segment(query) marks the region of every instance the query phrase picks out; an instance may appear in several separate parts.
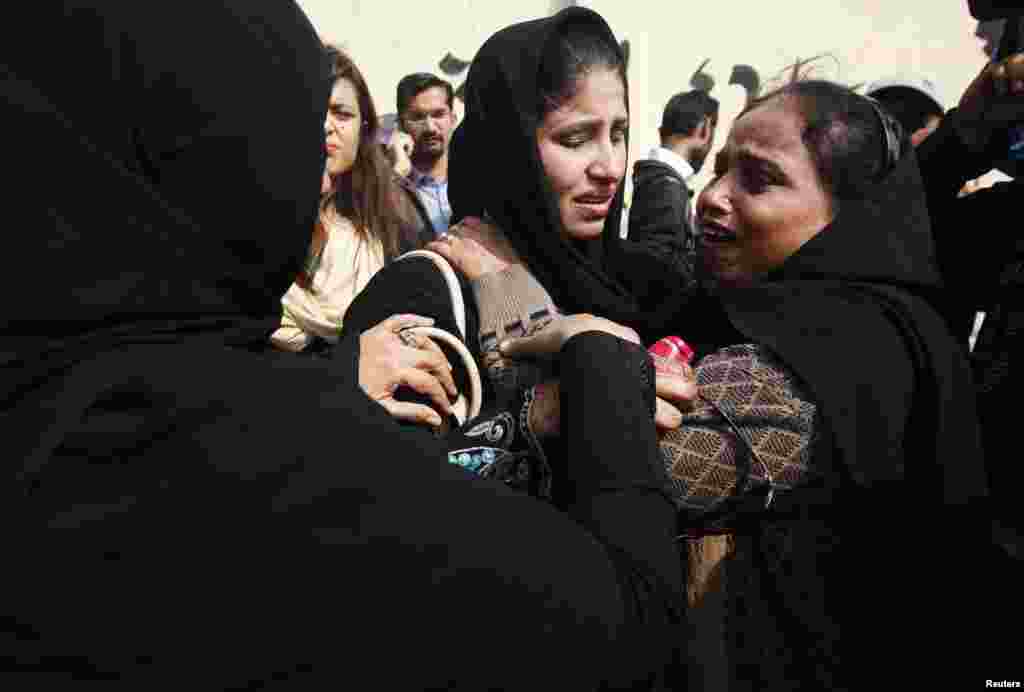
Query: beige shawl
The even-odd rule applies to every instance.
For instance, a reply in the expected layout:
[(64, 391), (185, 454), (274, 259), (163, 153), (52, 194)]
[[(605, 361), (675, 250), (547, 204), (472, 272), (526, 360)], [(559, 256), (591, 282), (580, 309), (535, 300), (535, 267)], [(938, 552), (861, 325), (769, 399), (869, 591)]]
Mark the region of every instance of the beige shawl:
[(272, 344), (281, 349), (294, 352), (303, 351), (317, 336), (331, 343), (337, 342), (342, 325), (342, 319), (350, 303), (366, 285), (372, 276), (384, 266), (383, 245), (375, 237), (368, 240), (360, 238), (350, 220), (332, 214), (330, 219), (322, 218), (326, 235), (323, 247), (314, 263), (310, 290), (294, 282), (282, 299), (283, 311), (281, 325), (271, 336)]

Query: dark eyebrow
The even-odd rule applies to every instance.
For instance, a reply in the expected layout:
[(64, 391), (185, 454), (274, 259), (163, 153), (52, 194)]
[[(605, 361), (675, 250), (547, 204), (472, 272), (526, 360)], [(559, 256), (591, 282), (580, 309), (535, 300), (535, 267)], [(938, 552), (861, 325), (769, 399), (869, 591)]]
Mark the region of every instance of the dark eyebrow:
[[(586, 118), (579, 121), (564, 124), (556, 126), (553, 130), (560, 133), (567, 133), (583, 131), (594, 131), (601, 128), (602, 122), (600, 118)], [(628, 117), (615, 118), (611, 125), (613, 127), (628, 127), (629, 123)]]
[(771, 175), (780, 177), (786, 179), (787, 177), (783, 169), (775, 162), (758, 156), (748, 150), (741, 150), (737, 156), (740, 160), (756, 166), (765, 170)]

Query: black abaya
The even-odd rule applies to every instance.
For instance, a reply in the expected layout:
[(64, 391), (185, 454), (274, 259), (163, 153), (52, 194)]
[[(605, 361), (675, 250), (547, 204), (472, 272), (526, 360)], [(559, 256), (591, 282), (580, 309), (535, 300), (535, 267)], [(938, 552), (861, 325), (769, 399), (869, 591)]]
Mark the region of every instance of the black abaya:
[(19, 131), (6, 161), (21, 177), (11, 217), (35, 220), (2, 283), (9, 302), (3, 334), (4, 522), (8, 589), (3, 608), (3, 664), (19, 687), (53, 689), (74, 682), (139, 689), (317, 688), (373, 681), (380, 689), (583, 689), (650, 683), (673, 653), (670, 636), (680, 578), (672, 536), (674, 507), (661, 492), (655, 433), (639, 370), (651, 366), (644, 352), (604, 335), (580, 335), (561, 355), (575, 414), (591, 421), (626, 416), (642, 454), (604, 456), (575, 426), (577, 502), (567, 514), (450, 465), (438, 440), (396, 423), (358, 388), (358, 338), (347, 338), (328, 359), (286, 358), (261, 351), (313, 228), (323, 156), (322, 125), (329, 87), (320, 42), (294, 3), (121, 3), (107, 7), (42, 1), (5, 29), (4, 120)]

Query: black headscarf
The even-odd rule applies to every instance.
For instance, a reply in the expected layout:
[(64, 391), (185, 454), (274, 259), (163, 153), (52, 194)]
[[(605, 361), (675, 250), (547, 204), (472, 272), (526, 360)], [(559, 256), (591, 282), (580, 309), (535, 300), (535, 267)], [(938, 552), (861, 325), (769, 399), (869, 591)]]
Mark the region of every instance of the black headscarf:
[[(0, 70), (5, 128), (16, 133), (4, 150), (7, 167), (18, 172), (18, 186), (7, 214), (22, 220), (17, 248), (0, 280), (6, 310), (0, 333), (0, 390), (8, 456), (21, 459), (31, 448), (45, 456), (47, 443), (36, 423), (46, 423), (54, 442), (61, 437), (54, 420), (26, 422), (26, 417), (48, 416), (21, 404), (46, 387), (58, 389), (65, 370), (95, 354), (133, 343), (208, 340), (262, 339), (280, 315), (280, 300), (306, 253), (317, 211), (319, 179), (323, 164), (323, 119), (330, 88), (329, 67), (320, 42), (307, 18), (293, 2), (276, 3), (264, 8), (237, 1), (202, 15), (201, 28), (191, 25), (193, 15), (165, 2), (97, 10), (92, 3), (35, 2), (18, 23), (8, 23), (2, 32), (7, 62)], [(88, 393), (62, 390), (63, 400), (88, 400)], [(47, 41), (22, 27), (51, 27)]]
[(815, 462), (835, 481), (849, 480), (861, 488), (891, 486), (913, 479), (914, 496), (905, 499), (963, 506), (986, 495), (974, 404), (966, 359), (939, 315), (941, 282), (937, 268), (924, 191), (915, 156), (910, 151), (881, 182), (870, 185), (862, 199), (842, 201), (834, 221), (755, 286), (721, 291), (708, 302), (711, 311), (700, 312), (694, 304), (677, 322), (677, 332), (700, 343), (703, 351), (742, 341), (762, 344), (782, 358), (806, 383), (819, 405), (832, 440), (819, 446)]
[[(680, 314), (675, 331), (700, 343), (698, 353), (736, 343), (759, 343), (775, 354), (801, 379), (819, 408), (820, 429), (812, 451), (815, 479), (775, 498), (773, 508), (766, 516), (763, 500), (741, 532), (736, 555), (729, 565), (729, 582), (748, 585), (750, 616), (737, 625), (754, 645), (729, 654), (759, 666), (743, 672), (766, 688), (783, 688), (859, 689), (863, 660), (885, 661), (887, 669), (926, 670), (937, 661), (975, 660), (963, 652), (962, 631), (983, 631), (979, 614), (991, 612), (970, 598), (955, 597), (967, 571), (978, 570), (990, 538), (985, 506), (986, 482), (967, 360), (937, 310), (941, 286), (935, 262), (926, 204), (916, 158), (911, 152), (860, 200), (842, 200), (835, 220), (755, 286), (729, 290)], [(955, 546), (968, 546), (969, 559), (957, 554)], [(916, 659), (914, 651), (926, 652), (927, 660)]]
[(479, 50), (470, 67), (465, 94), (465, 116), (453, 135), (450, 152), (449, 193), (454, 222), (466, 216), (489, 214), (509, 238), (514, 247), (562, 310), (572, 313), (589, 312), (632, 325), (638, 318), (636, 301), (610, 271), (620, 253), (619, 229), (623, 206), (624, 187), (620, 185), (607, 216), (601, 242), (568, 242), (563, 236), (559, 211), (547, 184), (537, 145), (539, 78), (544, 50), (568, 30), (591, 32), (612, 47), (621, 58), (622, 50), (607, 24), (597, 13), (584, 8), (570, 7), (553, 16), (508, 26), (490, 37)]

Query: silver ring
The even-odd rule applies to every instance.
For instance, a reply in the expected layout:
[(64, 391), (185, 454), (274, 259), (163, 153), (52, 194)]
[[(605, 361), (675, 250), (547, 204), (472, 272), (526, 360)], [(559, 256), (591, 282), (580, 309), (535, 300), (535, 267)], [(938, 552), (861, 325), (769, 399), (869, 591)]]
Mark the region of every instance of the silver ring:
[(398, 336), (402, 343), (409, 347), (418, 349), (420, 345), (417, 335), (408, 329), (404, 329), (398, 332)]

